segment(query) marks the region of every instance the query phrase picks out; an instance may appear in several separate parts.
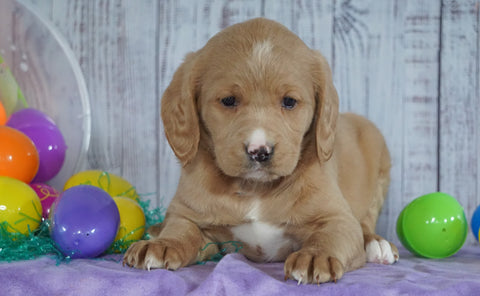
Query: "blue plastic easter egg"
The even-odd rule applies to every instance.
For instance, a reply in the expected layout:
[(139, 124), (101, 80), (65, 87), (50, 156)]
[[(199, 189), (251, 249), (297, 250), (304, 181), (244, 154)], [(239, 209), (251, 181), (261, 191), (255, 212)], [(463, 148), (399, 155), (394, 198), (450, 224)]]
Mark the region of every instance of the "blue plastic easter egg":
[(92, 258), (104, 253), (115, 239), (118, 230), (120, 218), (118, 209), (112, 197), (105, 191), (97, 187), (89, 185), (79, 185), (66, 190), (55, 203), (52, 209), (52, 214), (51, 236), (57, 247), (65, 256), (72, 258)]
[(479, 205), (473, 214), (471, 221), (471, 228), (473, 233), (477, 240), (479, 240), (480, 234), (480, 207)]

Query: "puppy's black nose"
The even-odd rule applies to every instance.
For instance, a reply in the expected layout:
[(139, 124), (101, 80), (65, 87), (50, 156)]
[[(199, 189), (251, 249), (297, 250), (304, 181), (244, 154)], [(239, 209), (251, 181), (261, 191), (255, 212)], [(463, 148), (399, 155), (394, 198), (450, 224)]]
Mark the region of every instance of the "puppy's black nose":
[(269, 146), (265, 146), (261, 145), (263, 146), (256, 147), (252, 150), (251, 147), (247, 147), (247, 152), (249, 156), (252, 161), (261, 162), (269, 161), (273, 154), (273, 148), (267, 147)]

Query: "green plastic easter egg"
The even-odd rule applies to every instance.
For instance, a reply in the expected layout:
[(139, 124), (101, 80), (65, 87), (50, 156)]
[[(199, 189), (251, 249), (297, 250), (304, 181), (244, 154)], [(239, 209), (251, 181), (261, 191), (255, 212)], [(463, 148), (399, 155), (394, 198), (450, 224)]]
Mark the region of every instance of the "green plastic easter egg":
[(0, 101), (2, 104), (5, 111), (8, 116), (20, 109), (27, 107), (27, 104), (23, 95), (23, 94), (10, 70), (1, 56), (0, 57)]
[(445, 193), (437, 192), (422, 196), (414, 200), (403, 209), (397, 221), (397, 234), (403, 246), (415, 255), (430, 258), (443, 258), (448, 257), (456, 253), (463, 245), (466, 239), (468, 230), (468, 226), (464, 211), (462, 207), (455, 198)]

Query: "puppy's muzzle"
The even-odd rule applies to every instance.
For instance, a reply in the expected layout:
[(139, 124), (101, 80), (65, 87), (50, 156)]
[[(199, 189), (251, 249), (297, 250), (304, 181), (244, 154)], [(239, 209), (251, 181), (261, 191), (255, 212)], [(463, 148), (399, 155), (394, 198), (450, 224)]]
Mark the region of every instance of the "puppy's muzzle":
[(269, 160), (273, 157), (274, 150), (274, 146), (264, 145), (259, 145), (261, 146), (251, 144), (246, 147), (246, 152), (251, 160), (257, 162), (265, 162)]

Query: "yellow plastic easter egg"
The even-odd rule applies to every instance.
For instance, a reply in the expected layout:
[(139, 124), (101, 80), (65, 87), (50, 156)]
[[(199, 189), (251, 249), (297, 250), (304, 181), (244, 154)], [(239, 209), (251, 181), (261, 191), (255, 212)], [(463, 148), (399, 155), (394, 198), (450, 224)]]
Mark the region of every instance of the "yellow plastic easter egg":
[(139, 204), (132, 199), (126, 197), (118, 196), (113, 198), (118, 208), (120, 216), (120, 224), (115, 241), (122, 240), (126, 242), (132, 242), (140, 239), (143, 237), (145, 230), (145, 224), (146, 222), (144, 213), (142, 209)]
[(64, 187), (64, 191), (67, 189), (77, 185), (90, 185), (98, 187), (104, 190), (108, 193), (113, 197), (118, 196), (122, 196), (130, 198), (135, 200), (139, 200), (138, 195), (134, 186), (120, 176), (107, 172), (99, 170), (87, 170), (78, 173), (74, 175), (65, 183)]
[(12, 233), (17, 233), (28, 234), (29, 230), (34, 231), (40, 224), (42, 220), (42, 205), (35, 191), (27, 184), (19, 180), (10, 177), (0, 176), (0, 223), (6, 223), (6, 229)]

